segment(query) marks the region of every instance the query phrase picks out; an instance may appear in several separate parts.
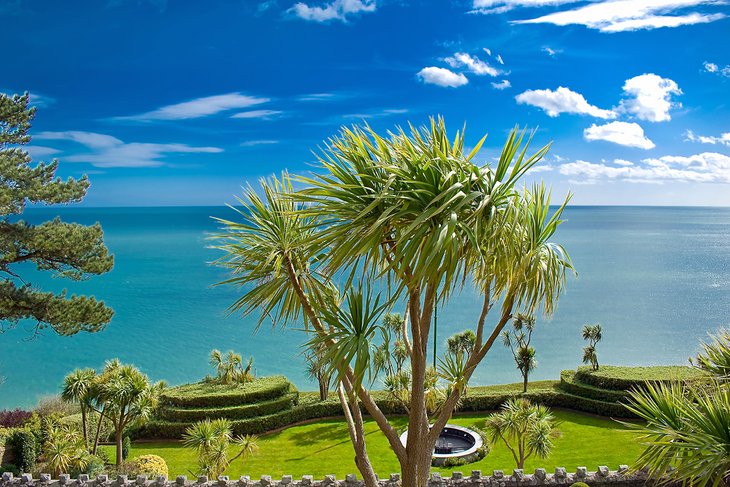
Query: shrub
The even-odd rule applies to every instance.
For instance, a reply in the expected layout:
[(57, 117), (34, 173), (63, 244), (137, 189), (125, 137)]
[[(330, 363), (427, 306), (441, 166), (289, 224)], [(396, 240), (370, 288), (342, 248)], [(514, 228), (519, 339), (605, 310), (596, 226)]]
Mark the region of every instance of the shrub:
[(206, 419), (225, 418), (233, 420), (249, 418), (273, 414), (290, 408), (298, 403), (298, 392), (293, 392), (271, 400), (238, 406), (210, 408), (178, 408), (168, 407), (161, 410), (158, 414), (158, 418), (161, 419), (176, 422), (192, 422)]
[(14, 464), (10, 463), (6, 463), (8, 464), (0, 465), (0, 474), (7, 472), (11, 473), (15, 476), (17, 476), (21, 474), (21, 470)]
[(159, 456), (150, 454), (151, 455), (143, 455), (132, 460), (132, 468), (136, 475), (145, 475), (151, 478), (154, 478), (161, 475), (168, 476), (168, 468), (164, 459)]
[(700, 380), (707, 377), (705, 373), (695, 368), (684, 366), (667, 366), (633, 367), (603, 366), (598, 370), (594, 371), (588, 366), (580, 366), (575, 373), (575, 379), (580, 382), (600, 388), (613, 390), (626, 391), (636, 388), (642, 388), (646, 381), (666, 383), (676, 381)]
[(131, 441), (129, 437), (130, 436), (125, 436), (122, 443), (122, 458), (123, 460), (127, 460), (129, 453), (131, 445)]
[(53, 416), (58, 417), (64, 417), (76, 413), (78, 410), (76, 406), (65, 401), (58, 395), (50, 395), (40, 398), (36, 407), (35, 410), (40, 416), (47, 417)]
[(15, 431), (7, 438), (6, 445), (14, 451), (17, 466), (24, 472), (30, 472), (36, 464), (38, 453), (38, 445), (36, 437), (31, 431), (23, 429)]
[(616, 402), (625, 400), (628, 396), (628, 392), (600, 388), (587, 384), (575, 380), (575, 371), (569, 370), (565, 370), (561, 372), (560, 389), (568, 393), (596, 400), (610, 402)]
[(588, 484), (587, 484), (583, 482), (576, 482), (570, 485), (572, 486), (569, 487), (589, 487)]
[(32, 416), (32, 412), (28, 411), (22, 410), (18, 408), (13, 410), (0, 410), (0, 427), (10, 428), (23, 426)]

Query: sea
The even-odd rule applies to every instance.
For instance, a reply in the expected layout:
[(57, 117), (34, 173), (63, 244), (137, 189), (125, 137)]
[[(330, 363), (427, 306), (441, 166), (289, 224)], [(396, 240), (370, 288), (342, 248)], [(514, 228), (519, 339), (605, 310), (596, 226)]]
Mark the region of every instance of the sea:
[[(28, 209), (22, 217), (33, 223), (56, 217), (85, 224), (102, 223), (106, 242), (116, 259), (112, 272), (77, 283), (22, 268), (25, 278), (45, 289), (94, 295), (115, 309), (114, 319), (102, 332), (63, 337), (47, 329), (36, 335), (30, 322), (0, 333), (0, 408), (30, 408), (45, 396), (58, 394), (64, 376), (76, 367), (100, 368), (113, 357), (137, 366), (154, 380), (164, 380), (171, 385), (197, 381), (213, 371), (207, 360), (211, 349), (234, 350), (245, 358), (252, 356), (257, 376), (284, 374), (301, 390), (315, 390), (314, 382), (308, 378), (301, 346), (306, 339), (300, 323), (273, 327), (269, 320), (259, 324), (258, 316), (242, 316), (227, 309), (243, 293), (241, 288), (215, 285), (228, 277), (228, 271), (212, 264), (221, 254), (209, 237), (220, 229), (213, 217), (236, 219), (238, 213), (227, 207), (67, 208)], [(578, 273), (569, 277), (567, 287), (551, 320), (539, 315), (533, 339), (538, 364), (533, 379), (558, 379), (561, 370), (574, 368), (581, 364), (583, 342), (580, 332), (584, 324), (601, 323), (604, 337), (598, 346), (599, 363), (619, 365), (688, 364), (688, 358), (696, 354), (701, 340), (730, 322), (730, 208), (628, 207), (570, 207), (564, 212), (566, 220), (553, 239), (566, 247)], [(439, 307), (435, 341), (440, 350), (449, 335), (475, 325), (482, 303), (477, 293), (469, 286)], [(521, 379), (509, 351), (498, 341), (474, 374), (472, 386), (516, 382)]]

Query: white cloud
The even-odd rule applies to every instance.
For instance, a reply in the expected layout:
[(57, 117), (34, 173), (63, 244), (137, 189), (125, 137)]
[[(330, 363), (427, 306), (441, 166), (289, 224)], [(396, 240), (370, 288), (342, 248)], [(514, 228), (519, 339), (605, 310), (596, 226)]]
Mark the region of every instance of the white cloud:
[(491, 83), (492, 87), (498, 90), (503, 90), (511, 87), (511, 84), (509, 80), (505, 79), (499, 82), (493, 82)]
[(494, 14), (503, 13), (521, 7), (540, 7), (561, 5), (570, 3), (574, 3), (578, 0), (473, 0), (473, 13)]
[(471, 72), (477, 75), (488, 75), (494, 77), (499, 75), (500, 71), (488, 64), (488, 63), (466, 53), (455, 53), (454, 55), (443, 60), (453, 68), (466, 67)]
[[(727, 17), (722, 13), (686, 12), (688, 8), (710, 5), (718, 5), (724, 3), (718, 0), (604, 0), (592, 2), (586, 5), (571, 9), (552, 13), (536, 18), (519, 21), (516, 23), (549, 23), (561, 26), (573, 24), (581, 25), (607, 33), (661, 28), (712, 22)], [(515, 2), (523, 6), (523, 2)]]
[(49, 157), (60, 153), (61, 151), (57, 149), (45, 146), (28, 145), (23, 148), (31, 155), (32, 159), (41, 159)]
[(76, 131), (67, 131), (63, 132), (41, 132), (34, 137), (49, 140), (62, 140), (78, 143), (88, 148), (91, 152), (69, 156), (63, 159), (72, 162), (82, 162), (89, 163), (97, 167), (152, 167), (164, 165), (162, 158), (171, 153), (221, 153), (222, 149), (215, 147), (197, 147), (184, 144), (126, 143), (119, 139), (109, 135), (90, 132)]
[(568, 113), (585, 114), (604, 119), (611, 119), (616, 118), (616, 113), (611, 110), (605, 110), (589, 104), (582, 95), (564, 87), (560, 87), (556, 90), (528, 90), (516, 96), (517, 103), (532, 105), (543, 109), (550, 117), (556, 117), (561, 113)]
[(542, 51), (548, 54), (548, 56), (553, 57), (563, 51), (559, 50), (553, 49), (547, 46), (546, 46), (542, 48)]
[(253, 147), (263, 145), (274, 145), (279, 143), (279, 141), (277, 140), (264, 139), (260, 140), (255, 140), (245, 141), (240, 143), (240, 146), (245, 147)]
[(704, 70), (707, 72), (719, 75), (719, 76), (726, 77), (730, 78), (730, 65), (727, 65), (721, 68), (721, 67), (714, 63), (708, 62), (704, 62), (703, 65)]
[(375, 0), (336, 0), (319, 6), (311, 6), (301, 2), (297, 3), (288, 10), (304, 20), (319, 22), (325, 22), (333, 20), (346, 21), (348, 16), (360, 13), (374, 12), (377, 7)]
[(594, 163), (580, 160), (561, 165), (559, 169), (560, 173), (583, 183), (593, 183), (603, 180), (621, 180), (631, 182), (658, 183), (669, 182), (720, 183), (730, 183), (730, 157), (719, 153), (706, 152), (690, 156), (665, 156), (658, 158), (641, 160), (643, 164), (639, 165), (618, 160), (613, 161), (620, 166), (618, 167), (602, 163)]
[(428, 84), (433, 84), (444, 87), (457, 87), (465, 85), (468, 83), (468, 79), (463, 74), (454, 72), (445, 68), (430, 66), (422, 69), (417, 75), (420, 80)]
[(497, 62), (502, 65), (504, 65), (504, 63), (503, 59), (499, 53), (496, 57)]
[(270, 119), (274, 117), (283, 113), (282, 111), (272, 110), (251, 110), (253, 111), (240, 112), (235, 114), (230, 117), (235, 118), (249, 119), (253, 118), (266, 119)]
[(589, 141), (602, 140), (612, 142), (621, 145), (645, 149), (651, 149), (656, 146), (650, 139), (646, 137), (642, 127), (636, 123), (630, 123), (618, 121), (614, 121), (600, 126), (593, 124), (584, 130), (584, 138)]
[(628, 79), (623, 86), (623, 92), (630, 98), (620, 101), (619, 111), (632, 114), (640, 119), (655, 122), (672, 120), (669, 111), (675, 104), (671, 101), (672, 95), (679, 95), (683, 93), (675, 81), (661, 77), (652, 73), (647, 73)]
[(614, 159), (614, 164), (621, 166), (633, 166), (633, 163), (630, 161), (622, 159)]
[(351, 119), (369, 119), (380, 118), (408, 113), (408, 109), (400, 108), (396, 109), (386, 109), (377, 111), (373, 111), (365, 113), (356, 113), (346, 114), (342, 116), (342, 118)]
[(301, 101), (327, 101), (335, 99), (336, 95), (333, 93), (310, 93), (312, 94), (307, 94), (299, 97), (298, 100)]
[(199, 98), (184, 102), (166, 106), (160, 108), (149, 112), (131, 116), (115, 117), (118, 120), (136, 120), (140, 121), (163, 120), (178, 120), (198, 118), (212, 115), (229, 110), (245, 108), (267, 102), (270, 99), (243, 95), (238, 92)]
[(718, 144), (723, 145), (730, 146), (730, 132), (723, 133), (719, 136), (708, 136), (696, 135), (693, 131), (689, 130), (685, 133), (686, 140), (693, 142), (698, 142), (706, 144)]

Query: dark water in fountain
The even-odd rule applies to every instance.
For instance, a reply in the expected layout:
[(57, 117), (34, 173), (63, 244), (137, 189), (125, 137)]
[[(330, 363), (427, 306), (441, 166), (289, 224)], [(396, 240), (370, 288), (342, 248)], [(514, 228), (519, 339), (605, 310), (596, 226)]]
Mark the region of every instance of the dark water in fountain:
[(458, 453), (469, 449), (475, 444), (475, 440), (467, 433), (449, 428), (444, 428), (440, 434), (435, 447), (435, 454), (445, 454)]

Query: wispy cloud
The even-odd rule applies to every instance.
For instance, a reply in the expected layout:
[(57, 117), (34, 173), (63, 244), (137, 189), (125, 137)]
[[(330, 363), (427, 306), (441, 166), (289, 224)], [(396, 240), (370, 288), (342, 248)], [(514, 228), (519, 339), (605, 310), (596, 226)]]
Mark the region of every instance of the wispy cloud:
[(156, 143), (126, 143), (119, 139), (110, 135), (91, 132), (77, 131), (65, 131), (61, 132), (42, 132), (34, 136), (38, 139), (68, 141), (81, 144), (91, 151), (64, 157), (64, 161), (89, 163), (97, 167), (107, 168), (118, 167), (154, 167), (164, 165), (164, 159), (168, 154), (183, 153), (221, 153), (223, 149), (215, 147), (199, 147), (173, 143), (162, 144)]
[(312, 93), (310, 94), (303, 95), (298, 98), (299, 101), (328, 101), (336, 99), (339, 96), (334, 93)]
[(685, 140), (693, 142), (697, 142), (705, 144), (710, 144), (714, 145), (717, 144), (721, 145), (730, 146), (730, 132), (723, 133), (719, 136), (708, 136), (696, 135), (693, 131), (689, 130), (685, 132)]
[[(663, 28), (668, 28), (716, 21), (726, 17), (725, 13), (710, 13), (703, 11), (686, 12), (687, 8), (721, 5), (726, 2), (719, 0), (604, 0), (592, 2), (586, 5), (571, 9), (552, 13), (532, 19), (521, 20), (515, 22), (524, 24), (537, 23), (549, 23), (560, 26), (571, 25), (581, 25), (607, 33)], [(513, 6), (526, 6), (524, 2), (502, 2)]]
[(298, 17), (304, 20), (318, 22), (326, 22), (336, 20), (344, 22), (351, 16), (363, 13), (375, 12), (377, 7), (375, 0), (335, 0), (328, 3), (324, 3), (320, 5), (311, 5), (301, 2), (297, 3), (292, 7), (288, 11), (294, 14)]
[(553, 6), (574, 3), (579, 0), (473, 0), (471, 13), (494, 14), (503, 13), (521, 7), (538, 7)]
[(548, 46), (544, 46), (541, 50), (547, 54), (548, 56), (553, 57), (562, 52), (562, 50), (554, 49)]
[(432, 84), (443, 87), (449, 87), (456, 88), (468, 84), (468, 79), (461, 73), (457, 73), (445, 68), (430, 66), (422, 69), (416, 76), (423, 82), (427, 84)]
[(614, 161), (615, 166), (604, 163), (596, 163), (580, 160), (560, 165), (559, 173), (574, 178), (583, 183), (594, 183), (602, 181), (621, 180), (632, 182), (659, 183), (668, 182), (721, 183), (730, 183), (730, 157), (723, 154), (711, 152), (707, 152), (690, 156), (673, 156), (669, 155), (658, 158), (643, 159), (639, 165), (629, 161), (619, 160)]
[(377, 111), (358, 113), (345, 114), (341, 118), (352, 119), (368, 119), (381, 118), (408, 113), (408, 109), (399, 108), (397, 109), (386, 109)]
[(151, 111), (136, 115), (128, 116), (114, 117), (118, 120), (152, 121), (157, 120), (181, 120), (199, 118), (214, 115), (223, 112), (235, 109), (240, 109), (268, 102), (268, 98), (257, 97), (244, 95), (238, 92), (198, 98), (184, 102), (165, 106)]
[(499, 82), (492, 82), (491, 84), (493, 88), (499, 90), (503, 90), (511, 87), (511, 84), (509, 80), (505, 79)]
[(36, 160), (45, 158), (53, 156), (58, 154), (62, 151), (51, 147), (34, 145), (29, 145), (24, 147), (24, 150), (28, 151), (32, 158)]
[(273, 145), (278, 144), (281, 142), (277, 140), (263, 139), (261, 140), (253, 140), (241, 142), (240, 145), (242, 147), (252, 147), (264, 145)]
[(516, 99), (519, 104), (526, 104), (538, 107), (542, 109), (551, 117), (556, 117), (561, 113), (571, 113), (589, 115), (599, 118), (606, 119), (612, 119), (617, 117), (616, 111), (601, 109), (588, 103), (582, 94), (571, 91), (571, 90), (565, 87), (559, 87), (555, 90), (528, 90), (516, 96)]
[(623, 90), (627, 98), (620, 102), (619, 111), (631, 114), (640, 119), (654, 122), (669, 121), (671, 117), (669, 112), (672, 107), (681, 105), (672, 101), (672, 96), (683, 94), (676, 82), (668, 78), (664, 78), (652, 73), (648, 73), (628, 79), (623, 86)]
[(246, 119), (264, 119), (266, 120), (271, 119), (283, 113), (282, 111), (274, 110), (251, 110), (253, 111), (240, 112), (235, 114), (231, 116), (231, 118)]
[(473, 74), (481, 76), (484, 75), (495, 77), (499, 75), (501, 71), (475, 56), (463, 52), (459, 52), (451, 56), (444, 59), (447, 64), (453, 68), (457, 68), (464, 67)]
[(649, 138), (645, 136), (643, 128), (636, 123), (631, 123), (615, 121), (602, 125), (593, 124), (584, 130), (584, 138), (589, 141), (594, 141), (601, 140), (610, 142), (621, 145), (643, 149), (651, 149), (656, 146)]

